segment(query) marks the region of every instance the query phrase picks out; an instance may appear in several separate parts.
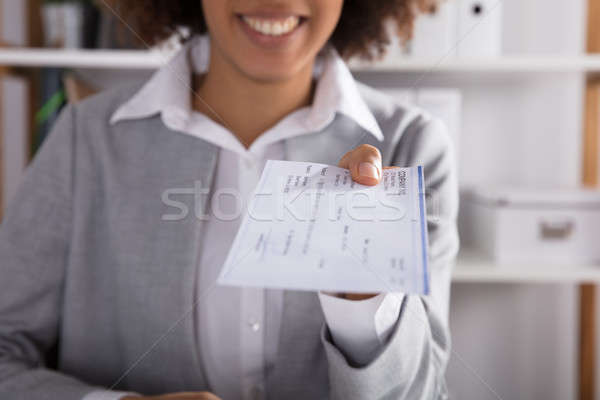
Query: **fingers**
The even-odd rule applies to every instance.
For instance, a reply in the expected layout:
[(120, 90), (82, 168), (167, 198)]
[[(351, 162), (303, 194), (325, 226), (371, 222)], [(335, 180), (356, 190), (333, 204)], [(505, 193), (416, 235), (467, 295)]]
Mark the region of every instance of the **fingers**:
[(213, 394), (208, 392), (202, 392), (201, 395), (201, 397), (199, 397), (199, 400), (220, 400), (220, 398)]
[(369, 299), (378, 295), (379, 294), (361, 294), (345, 293), (344, 298), (348, 300), (359, 301)]
[[(135, 399), (160, 400), (220, 400), (220, 398), (213, 394), (209, 392), (178, 392), (176, 393), (171, 393), (157, 396), (143, 397), (135, 397)], [(127, 400), (131, 397), (126, 397)], [(133, 397), (130, 398), (133, 400)]]
[(357, 147), (353, 150), (345, 154), (341, 159), (338, 165), (343, 168), (349, 169), (353, 180), (361, 184), (370, 186), (378, 184), (381, 178), (382, 164), (381, 155), (379, 151), (376, 147), (366, 144), (364, 144)]

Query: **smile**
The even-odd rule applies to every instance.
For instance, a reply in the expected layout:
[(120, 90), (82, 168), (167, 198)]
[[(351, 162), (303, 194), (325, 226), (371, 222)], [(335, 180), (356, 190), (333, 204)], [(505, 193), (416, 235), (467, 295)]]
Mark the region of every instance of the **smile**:
[(283, 18), (266, 18), (242, 15), (241, 18), (244, 23), (251, 29), (259, 34), (271, 36), (280, 36), (291, 33), (293, 31), (298, 27), (301, 22), (301, 18), (298, 16), (290, 16)]

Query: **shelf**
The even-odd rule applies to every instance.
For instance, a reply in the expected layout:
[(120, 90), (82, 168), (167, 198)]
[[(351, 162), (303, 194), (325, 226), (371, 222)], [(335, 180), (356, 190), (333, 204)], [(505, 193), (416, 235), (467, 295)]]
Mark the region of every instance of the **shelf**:
[[(350, 68), (358, 72), (371, 71), (398, 72), (459, 73), (526, 73), (549, 72), (600, 72), (600, 55), (587, 55), (583, 56), (505, 56), (497, 58), (479, 59), (467, 59), (447, 58), (443, 60), (435, 59), (420, 59), (404, 58), (396, 60), (388, 60), (372, 64), (353, 61)], [(154, 69), (159, 67), (167, 61), (172, 53), (167, 51), (121, 50), (86, 50), (19, 48), (5, 48), (0, 50), (0, 65), (28, 67), (62, 67), (85, 68), (126, 69)]]
[(351, 66), (354, 71), (407, 72), (450, 73), (551, 73), (574, 72), (600, 72), (600, 55), (583, 55), (581, 56), (505, 56), (494, 58), (475, 59), (459, 58), (433, 59), (416, 59), (406, 58), (395, 60), (386, 60), (372, 64), (361, 62), (352, 62)]
[(472, 250), (461, 250), (453, 274), (453, 282), (460, 283), (569, 283), (600, 282), (600, 265), (554, 265), (542, 263), (519, 263), (512, 265), (498, 265), (488, 258)]
[(169, 53), (156, 51), (130, 50), (68, 50), (21, 48), (11, 48), (9, 49), (0, 49), (0, 65), (26, 67), (60, 67), (106, 69), (156, 69), (169, 60)]

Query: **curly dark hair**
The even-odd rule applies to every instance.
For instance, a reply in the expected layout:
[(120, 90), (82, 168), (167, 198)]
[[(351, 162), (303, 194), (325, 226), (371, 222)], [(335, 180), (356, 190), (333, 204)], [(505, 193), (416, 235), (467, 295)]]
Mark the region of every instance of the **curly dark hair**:
[[(366, 59), (372, 59), (384, 55), (386, 46), (390, 43), (389, 30), (386, 25), (387, 20), (395, 23), (397, 33), (403, 42), (411, 38), (415, 18), (421, 13), (434, 12), (440, 0), (345, 0), (340, 19), (330, 39), (333, 45), (345, 59), (356, 56)], [(191, 34), (203, 34), (207, 30), (199, 0), (112, 0), (110, 3), (125, 15), (146, 42), (154, 43), (177, 33), (180, 26), (189, 28)]]

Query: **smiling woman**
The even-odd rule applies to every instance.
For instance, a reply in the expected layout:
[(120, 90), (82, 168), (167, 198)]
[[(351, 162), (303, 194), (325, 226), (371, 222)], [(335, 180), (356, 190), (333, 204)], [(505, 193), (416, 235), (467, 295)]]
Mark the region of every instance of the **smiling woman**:
[[(329, 399), (336, 400), (391, 399), (440, 399), (446, 396), (444, 373), (450, 352), (447, 319), (451, 270), (458, 247), (456, 224), (458, 192), (451, 145), (442, 123), (424, 111), (395, 104), (390, 98), (356, 81), (341, 56), (378, 57), (388, 41), (387, 20), (395, 21), (399, 35), (408, 39), (415, 16), (434, 5), (434, 0), (113, 0), (112, 10), (134, 21), (133, 27), (153, 43), (188, 27), (183, 47), (146, 82), (132, 82), (67, 107), (35, 159), (0, 229), (0, 399), (40, 399), (108, 400), (141, 399), (130, 391), (164, 400)], [(391, 290), (380, 293), (319, 292), (215, 285), (241, 224), (239, 208), (249, 204), (269, 159), (334, 164), (346, 169), (354, 182), (368, 186), (381, 184), (383, 167), (422, 166), (427, 197), (428, 264), (431, 275), (428, 295), (409, 295)], [(307, 256), (301, 239), (289, 243), (286, 256), (297, 258), (318, 280), (324, 263)], [(347, 228), (331, 221), (331, 238), (351, 236), (364, 248), (372, 240), (367, 233)], [(380, 240), (385, 248), (396, 249), (412, 239), (399, 231)], [(181, 210), (195, 210), (177, 221), (166, 218), (172, 205)], [(272, 251), (281, 251), (266, 231), (256, 238)], [(338, 268), (371, 268), (361, 261), (360, 265), (340, 262)], [(58, 356), (55, 370), (43, 362), (53, 353)], [(386, 259), (375, 268), (390, 268)], [(166, 194), (181, 193), (176, 202)], [(337, 251), (354, 253), (348, 245)]]
[[(368, 59), (375, 58), (382, 55), (389, 40), (389, 32), (385, 26), (385, 20), (391, 20), (396, 23), (398, 35), (405, 40), (411, 37), (414, 20), (419, 13), (433, 11), (440, 0), (397, 0), (375, 1), (345, 0), (340, 19), (331, 36), (330, 41), (344, 58), (358, 56)], [(192, 34), (208, 32), (200, 0), (110, 0), (116, 7), (127, 12), (128, 19), (147, 42), (154, 42), (165, 38), (176, 32), (178, 27), (190, 27)], [(283, 24), (259, 24), (255, 21), (253, 26), (262, 33), (276, 36), (284, 33)], [(302, 24), (303, 18), (288, 21), (288, 28), (295, 24)], [(237, 2), (244, 5), (256, 2)]]

